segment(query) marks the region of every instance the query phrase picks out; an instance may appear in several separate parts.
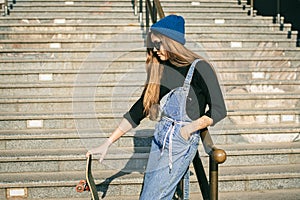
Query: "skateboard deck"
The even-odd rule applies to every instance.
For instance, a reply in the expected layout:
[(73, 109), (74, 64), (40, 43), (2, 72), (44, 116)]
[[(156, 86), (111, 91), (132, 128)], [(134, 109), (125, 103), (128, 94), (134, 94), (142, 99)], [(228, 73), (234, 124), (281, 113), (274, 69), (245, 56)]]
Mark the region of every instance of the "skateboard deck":
[(78, 192), (89, 191), (91, 195), (91, 199), (94, 200), (99, 200), (99, 198), (97, 190), (94, 179), (92, 175), (91, 166), (92, 168), (92, 155), (89, 155), (88, 159), (87, 157), (86, 170), (86, 180), (81, 180), (77, 186), (76, 187), (76, 191)]

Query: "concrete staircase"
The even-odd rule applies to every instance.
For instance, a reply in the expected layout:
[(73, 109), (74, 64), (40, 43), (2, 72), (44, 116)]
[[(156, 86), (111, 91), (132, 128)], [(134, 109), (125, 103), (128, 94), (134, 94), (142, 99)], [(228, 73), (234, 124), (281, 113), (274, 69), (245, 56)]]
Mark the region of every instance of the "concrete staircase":
[[(115, 0), (105, 1), (95, 1), (91, 0), (77, 1), (57, 0), (51, 1), (29, 0), (18, 0), (9, 16), (0, 18), (0, 173), (0, 199), (12, 198), (22, 196), (28, 199), (89, 199), (89, 193), (75, 193), (75, 186), (84, 176), (86, 150), (101, 143), (117, 125), (123, 114), (140, 95), (145, 79), (144, 63), (145, 59), (144, 37), (145, 29), (141, 27), (130, 1)], [(211, 129), (211, 133), (216, 144), (225, 149), (228, 155), (227, 161), (220, 166), (220, 175), (219, 179), (220, 199), (300, 199), (300, 158), (299, 128), (300, 101), (299, 78), (300, 50), (296, 46), (296, 33), (291, 30), (291, 24), (274, 24), (271, 17), (252, 17), (247, 15), (249, 7), (244, 0), (240, 4), (234, 0), (201, 0), (196, 2), (160, 0), (166, 14), (176, 13), (184, 16), (186, 20), (187, 46), (211, 60), (219, 73), (228, 109), (228, 116), (222, 123)], [(137, 199), (141, 188), (143, 172), (146, 164), (154, 123), (145, 119), (141, 126), (122, 137), (111, 149), (103, 165), (94, 161), (93, 169), (100, 195), (108, 199)], [(192, 166), (191, 199), (202, 199)], [(207, 158), (200, 144), (199, 150), (207, 167)]]

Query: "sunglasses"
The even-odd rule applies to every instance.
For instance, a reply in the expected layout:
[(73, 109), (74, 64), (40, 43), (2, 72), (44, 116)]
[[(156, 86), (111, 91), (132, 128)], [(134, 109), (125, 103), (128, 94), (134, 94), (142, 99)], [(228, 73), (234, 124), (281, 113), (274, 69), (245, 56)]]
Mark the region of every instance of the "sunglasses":
[(158, 41), (153, 41), (155, 42), (152, 42), (154, 48), (157, 48), (155, 49), (160, 50), (162, 43), (161, 41), (157, 42)]

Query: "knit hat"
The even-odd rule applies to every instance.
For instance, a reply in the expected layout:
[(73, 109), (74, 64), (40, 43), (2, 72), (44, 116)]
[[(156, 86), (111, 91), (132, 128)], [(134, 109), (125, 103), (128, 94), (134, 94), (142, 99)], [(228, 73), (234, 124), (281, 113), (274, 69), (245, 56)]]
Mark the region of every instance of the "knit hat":
[(184, 27), (185, 22), (183, 17), (175, 15), (170, 15), (168, 16), (163, 18), (151, 26), (150, 30), (157, 32), (174, 40), (184, 45), (185, 43), (185, 25)]

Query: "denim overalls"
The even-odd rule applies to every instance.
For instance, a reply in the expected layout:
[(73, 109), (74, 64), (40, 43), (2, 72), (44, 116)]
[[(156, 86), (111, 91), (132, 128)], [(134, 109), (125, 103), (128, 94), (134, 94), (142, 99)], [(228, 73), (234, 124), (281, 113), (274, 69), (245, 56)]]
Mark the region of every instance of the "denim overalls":
[(188, 141), (183, 138), (180, 133), (181, 127), (193, 121), (187, 116), (186, 109), (186, 100), (190, 90), (190, 86), (195, 66), (199, 59), (197, 59), (191, 65), (182, 87), (179, 87), (172, 90), (161, 99), (160, 104), (162, 113), (162, 117), (156, 125), (146, 171), (144, 178), (144, 183), (142, 192), (139, 200), (171, 200), (175, 192), (177, 185), (183, 176), (184, 178), (184, 199), (189, 199), (189, 166), (195, 155), (198, 148), (200, 134), (192, 134)]

